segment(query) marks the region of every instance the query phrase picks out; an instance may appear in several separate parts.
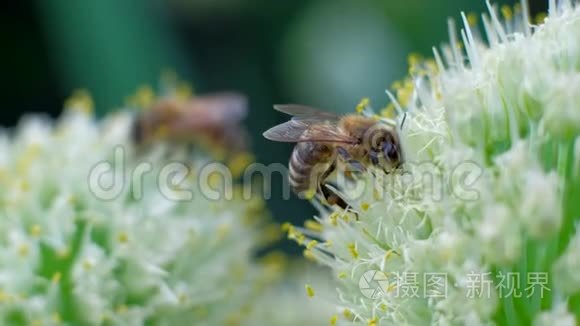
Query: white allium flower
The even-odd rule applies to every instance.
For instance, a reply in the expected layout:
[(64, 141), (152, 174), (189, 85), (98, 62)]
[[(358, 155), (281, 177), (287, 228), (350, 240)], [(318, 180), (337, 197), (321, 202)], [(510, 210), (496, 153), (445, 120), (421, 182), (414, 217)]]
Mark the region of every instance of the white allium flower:
[[(251, 255), (262, 237), (262, 201), (258, 199), (209, 200), (204, 195), (196, 174), (209, 158), (201, 154), (190, 156), (184, 151), (167, 150), (162, 144), (150, 151), (138, 152), (130, 138), (132, 116), (126, 112), (111, 115), (99, 122), (82, 110), (90, 107), (90, 98), (82, 93), (73, 100), (61, 118), (55, 122), (39, 117), (31, 117), (24, 120), (13, 131), (3, 131), (0, 137), (0, 197), (2, 221), (0, 225), (0, 325), (51, 325), (56, 324), (79, 325), (221, 325), (241, 319), (257, 290), (257, 279), (263, 271), (261, 267), (251, 262)], [(189, 174), (181, 178), (173, 172), (165, 180), (159, 178), (169, 162), (191, 162)], [(175, 200), (172, 196), (178, 187), (192, 192), (189, 200)], [(150, 168), (138, 179), (134, 175), (145, 166)], [(164, 191), (163, 182), (169, 183)]]
[(318, 205), (320, 213), (306, 228), (286, 226), (290, 237), (307, 246), (305, 254), (332, 269), (338, 290), (334, 305), (350, 311), (349, 318), (340, 318), (339, 324), (352, 321), (372, 325), (406, 324), (410, 325), (537, 324), (568, 325), (580, 316), (580, 285), (577, 273), (580, 267), (580, 248), (575, 226), (580, 216), (580, 184), (579, 167), (580, 103), (580, 8), (569, 1), (552, 1), (547, 16), (540, 25), (530, 25), (526, 1), (514, 10), (502, 8), (503, 19), (493, 5), (482, 18), (486, 41), (482, 40), (473, 16), (463, 15), (464, 26), (459, 35), (450, 21), (450, 44), (434, 51), (435, 60), (410, 59), (410, 77), (396, 84), (390, 109), (398, 113), (391, 122), (398, 124), (406, 160), (401, 172), (387, 174), (369, 169), (353, 184), (343, 184), (337, 188), (351, 208), (347, 211)]

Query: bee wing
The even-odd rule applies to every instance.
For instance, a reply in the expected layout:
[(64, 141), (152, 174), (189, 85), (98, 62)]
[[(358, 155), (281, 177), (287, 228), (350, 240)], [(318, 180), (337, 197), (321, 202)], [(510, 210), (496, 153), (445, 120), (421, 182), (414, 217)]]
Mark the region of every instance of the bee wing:
[(328, 142), (354, 144), (359, 140), (346, 134), (345, 134), (338, 129), (335, 124), (329, 123), (328, 122), (322, 123), (315, 120), (301, 120), (293, 119), (282, 124), (276, 126), (263, 133), (264, 137), (270, 140), (281, 142)]
[(328, 112), (323, 111), (312, 107), (301, 105), (290, 104), (286, 105), (274, 105), (275, 110), (288, 114), (293, 116), (292, 120), (302, 120), (309, 121), (311, 120), (319, 122), (327, 121), (328, 122), (336, 122), (340, 120), (340, 116), (336, 114)]

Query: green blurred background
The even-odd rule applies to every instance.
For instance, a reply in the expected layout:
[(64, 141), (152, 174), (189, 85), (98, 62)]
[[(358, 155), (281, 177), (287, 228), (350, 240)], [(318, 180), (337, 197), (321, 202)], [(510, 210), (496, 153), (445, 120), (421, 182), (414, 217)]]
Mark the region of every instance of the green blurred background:
[[(76, 88), (86, 88), (92, 92), (99, 115), (121, 107), (125, 98), (143, 84), (155, 85), (164, 69), (171, 68), (182, 78), (192, 82), (196, 93), (238, 89), (249, 97), (251, 108), (246, 124), (250, 131), (257, 160), (262, 163), (287, 162), (292, 145), (267, 142), (260, 136), (264, 130), (288, 118), (272, 110), (272, 104), (292, 102), (307, 104), (341, 112), (351, 111), (362, 97), (369, 96), (377, 109), (388, 103), (384, 90), (406, 74), (408, 52), (431, 56), (431, 48), (447, 40), (447, 17), (459, 18), (460, 11), (481, 13), (486, 9), (484, 0), (409, 0), (405, 1), (377, 0), (293, 0), (289, 1), (225, 0), (80, 0), (37, 0), (15, 2), (5, 5), (0, 19), (3, 50), (0, 55), (2, 71), (2, 124), (12, 126), (24, 112), (46, 112), (54, 116), (60, 112), (64, 99)], [(315, 213), (310, 205), (295, 198), (287, 202), (281, 199), (281, 189), (274, 188), (269, 205), (276, 220), (298, 223)], [(548, 0), (531, 0), (532, 15), (546, 10)], [(513, 1), (495, 1), (494, 3), (514, 5)]]

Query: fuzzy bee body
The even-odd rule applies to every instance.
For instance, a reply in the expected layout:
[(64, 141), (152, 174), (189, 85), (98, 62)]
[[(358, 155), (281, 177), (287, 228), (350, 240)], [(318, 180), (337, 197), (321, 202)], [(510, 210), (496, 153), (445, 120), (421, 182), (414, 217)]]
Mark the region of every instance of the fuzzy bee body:
[(399, 167), (403, 161), (399, 138), (394, 127), (383, 124), (372, 118), (353, 114), (341, 116), (304, 106), (289, 105), (274, 107), (279, 111), (294, 115), (291, 120), (272, 128), (264, 133), (265, 138), (275, 141), (296, 143), (289, 162), (289, 179), (292, 190), (301, 198), (305, 198), (309, 192), (320, 192), (331, 205), (335, 203), (344, 208), (347, 204), (325, 186), (326, 180), (336, 169), (339, 161), (362, 170), (366, 166), (374, 166), (382, 168), (386, 172), (390, 169)]

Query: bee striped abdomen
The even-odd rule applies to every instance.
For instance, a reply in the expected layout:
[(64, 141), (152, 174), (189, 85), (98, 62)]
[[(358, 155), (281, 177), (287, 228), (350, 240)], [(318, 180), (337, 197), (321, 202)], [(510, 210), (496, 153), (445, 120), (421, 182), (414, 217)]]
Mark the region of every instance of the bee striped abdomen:
[(328, 145), (310, 142), (303, 142), (297, 144), (294, 149), (289, 164), (289, 180), (293, 191), (300, 196), (305, 192), (311, 190), (316, 190), (320, 175), (326, 170), (322, 167), (326, 166), (331, 159), (332, 155), (332, 150)]

